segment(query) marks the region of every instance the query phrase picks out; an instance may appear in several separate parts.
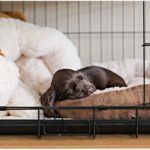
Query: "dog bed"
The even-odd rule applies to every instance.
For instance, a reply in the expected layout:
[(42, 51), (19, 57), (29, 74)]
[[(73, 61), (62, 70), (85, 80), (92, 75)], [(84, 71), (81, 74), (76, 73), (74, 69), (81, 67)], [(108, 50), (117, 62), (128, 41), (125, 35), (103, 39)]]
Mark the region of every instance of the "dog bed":
[[(135, 86), (127, 88), (119, 89), (108, 92), (97, 93), (85, 98), (80, 99), (76, 100), (68, 100), (57, 103), (57, 106), (103, 106), (134, 106), (139, 105), (143, 103), (143, 85), (138, 85), (136, 86)], [(135, 118), (136, 114), (135, 110), (113, 110), (109, 109), (111, 110), (96, 110), (95, 114), (95, 118), (98, 119), (130, 119)], [(59, 110), (58, 113), (63, 117), (67, 117), (75, 119), (92, 119), (93, 117), (93, 110), (91, 109), (74, 109), (70, 110)], [(140, 110), (139, 113), (139, 117), (146, 119), (146, 118), (150, 118), (150, 110)], [(145, 88), (146, 90), (146, 102), (149, 103), (150, 103), (150, 84), (147, 84)]]

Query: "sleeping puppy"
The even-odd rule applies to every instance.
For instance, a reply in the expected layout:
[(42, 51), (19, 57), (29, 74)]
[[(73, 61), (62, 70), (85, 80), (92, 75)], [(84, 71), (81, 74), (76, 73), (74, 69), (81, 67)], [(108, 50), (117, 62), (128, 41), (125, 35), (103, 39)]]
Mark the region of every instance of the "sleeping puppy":
[[(51, 85), (51, 87), (41, 96), (40, 101), (41, 99), (41, 104), (45, 106), (54, 106), (54, 105), (56, 101), (61, 101), (67, 99), (76, 99), (85, 97), (91, 95), (97, 89), (103, 90), (103, 89), (111, 87), (116, 87), (114, 86), (121, 87), (126, 86), (126, 84), (125, 82), (120, 76), (109, 70), (101, 67), (93, 66), (89, 66), (76, 71), (69, 69), (62, 69), (56, 72), (53, 77)], [(45, 109), (44, 114), (47, 117), (51, 116), (51, 111)]]
[[(52, 80), (51, 87), (41, 96), (40, 100), (42, 105), (45, 106), (54, 106), (55, 102), (57, 101), (61, 101), (67, 99), (76, 99), (88, 96), (92, 94), (96, 89), (94, 85), (87, 79), (85, 75), (79, 72), (69, 69), (61, 69), (55, 73)], [(48, 110), (44, 110), (44, 115), (47, 117), (51, 116), (51, 114), (52, 112), (54, 117), (55, 116), (53, 112), (53, 111)]]

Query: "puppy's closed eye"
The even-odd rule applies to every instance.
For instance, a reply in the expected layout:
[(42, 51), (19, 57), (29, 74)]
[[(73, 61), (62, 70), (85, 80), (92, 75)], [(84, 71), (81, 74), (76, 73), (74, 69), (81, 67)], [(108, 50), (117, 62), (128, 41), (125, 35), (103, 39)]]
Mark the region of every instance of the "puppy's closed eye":
[(71, 89), (74, 91), (76, 89), (76, 85), (75, 81), (72, 81), (69, 83), (68, 90)]

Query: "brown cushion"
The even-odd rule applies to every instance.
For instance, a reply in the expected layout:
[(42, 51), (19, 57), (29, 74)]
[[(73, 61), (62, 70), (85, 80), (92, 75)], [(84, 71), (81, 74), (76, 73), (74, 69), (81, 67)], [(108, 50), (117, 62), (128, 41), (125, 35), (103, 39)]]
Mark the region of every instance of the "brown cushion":
[[(130, 105), (128, 106), (138, 105), (143, 103), (143, 85), (138, 85), (140, 86), (136, 86), (129, 88), (121, 90), (113, 91), (105, 93), (91, 95), (91, 96), (85, 98), (74, 100), (68, 100), (62, 101), (57, 103), (56, 106), (97, 106), (101, 105), (110, 106), (123, 106)], [(135, 110), (96, 110), (96, 111), (95, 115), (96, 119), (130, 119), (134, 117), (135, 117)], [(93, 110), (58, 110), (58, 113), (63, 117), (67, 117), (75, 119), (92, 119), (93, 114), (92, 111)], [(140, 110), (138, 114), (139, 114), (139, 117), (146, 118), (150, 117), (150, 111), (148, 110)], [(146, 88), (146, 101), (147, 103), (150, 102), (150, 85), (146, 85), (145, 90)]]

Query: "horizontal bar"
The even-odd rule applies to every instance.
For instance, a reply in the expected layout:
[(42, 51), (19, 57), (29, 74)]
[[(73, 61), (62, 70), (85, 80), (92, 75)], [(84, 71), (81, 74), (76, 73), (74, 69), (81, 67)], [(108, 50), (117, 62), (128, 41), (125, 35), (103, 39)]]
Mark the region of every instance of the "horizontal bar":
[(150, 46), (150, 43), (145, 43), (141, 46)]
[(127, 106), (105, 106), (102, 105), (98, 106), (60, 106), (62, 107), (54, 106), (31, 106), (33, 107), (28, 106), (18, 107), (14, 107), (0, 106), (0, 111), (7, 110), (35, 110), (42, 109), (40, 110), (45, 109), (60, 110), (60, 109), (64, 110), (63, 109), (67, 110), (76, 109), (94, 109), (92, 108), (99, 110), (115, 109), (138, 109), (136, 108), (141, 109), (150, 109), (150, 105), (139, 105), (129, 106), (131, 105)]
[[(62, 32), (65, 34), (143, 34), (143, 32), (141, 31), (134, 31), (136, 32), (132, 31), (91, 31), (89, 32)], [(150, 31), (147, 31), (146, 34), (150, 34)]]

